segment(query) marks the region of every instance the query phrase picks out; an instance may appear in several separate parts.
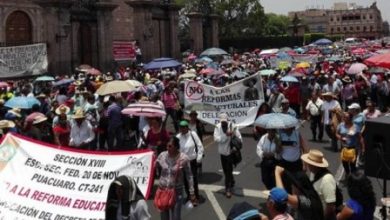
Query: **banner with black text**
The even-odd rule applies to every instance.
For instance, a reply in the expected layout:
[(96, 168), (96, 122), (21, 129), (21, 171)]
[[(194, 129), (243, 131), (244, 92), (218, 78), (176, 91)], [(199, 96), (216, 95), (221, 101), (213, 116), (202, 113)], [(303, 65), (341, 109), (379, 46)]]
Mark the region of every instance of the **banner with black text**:
[[(207, 123), (214, 125), (219, 122), (219, 114), (224, 113), (228, 115), (229, 119), (236, 123), (240, 127), (244, 127), (252, 124), (256, 118), (259, 107), (262, 102), (264, 102), (264, 93), (261, 78), (259, 73), (253, 75), (224, 87), (216, 87), (193, 81), (186, 81), (184, 89), (185, 97), (185, 106), (187, 107), (191, 105), (199, 105), (201, 111), (197, 111), (199, 119)], [(215, 110), (205, 109), (204, 112), (201, 108), (202, 105), (215, 107)]]
[(67, 219), (90, 220), (103, 220), (105, 216), (105, 208), (108, 189), (113, 180), (120, 175), (127, 175), (133, 177), (144, 196), (148, 198), (153, 181), (153, 152), (148, 150), (129, 152), (114, 152), (109, 154), (105, 152), (89, 152), (70, 149), (61, 149), (14, 134), (7, 134), (0, 145), (0, 219), (49, 219), (54, 220)]

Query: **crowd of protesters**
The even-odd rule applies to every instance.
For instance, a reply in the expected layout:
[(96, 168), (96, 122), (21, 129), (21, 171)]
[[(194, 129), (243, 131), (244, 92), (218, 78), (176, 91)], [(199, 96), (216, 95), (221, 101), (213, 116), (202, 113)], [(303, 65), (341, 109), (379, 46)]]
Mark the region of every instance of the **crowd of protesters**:
[[(260, 157), (261, 177), (266, 189), (270, 190), (267, 208), (272, 219), (315, 219), (372, 219), (375, 199), (370, 182), (360, 169), (364, 164), (363, 156), (366, 148), (364, 141), (365, 120), (375, 118), (385, 114), (389, 111), (390, 97), (390, 76), (388, 70), (371, 72), (368, 68), (354, 74), (348, 74), (348, 68), (355, 64), (363, 62), (363, 57), (355, 56), (346, 48), (325, 56), (317, 49), (316, 61), (304, 68), (294, 68), (294, 64), (284, 68), (273, 67), (271, 61), (276, 55), (261, 55), (259, 50), (242, 54), (235, 53), (224, 63), (222, 57), (214, 58), (213, 62), (186, 59), (185, 64), (179, 67), (160, 70), (144, 70), (142, 65), (138, 65), (110, 73), (94, 75), (80, 71), (68, 76), (58, 76), (56, 80), (72, 79), (67, 83), (55, 86), (50, 82), (38, 82), (28, 79), (7, 82), (8, 86), (0, 87), (0, 128), (3, 134), (10, 132), (18, 133), (36, 140), (50, 143), (58, 146), (89, 150), (109, 151), (147, 148), (156, 152), (156, 174), (159, 178), (159, 185), (164, 187), (173, 186), (177, 192), (176, 206), (161, 213), (161, 219), (180, 219), (181, 204), (190, 201), (196, 207), (200, 200), (197, 173), (204, 155), (203, 143), (204, 125), (198, 120), (196, 111), (184, 112), (184, 88), (181, 74), (193, 74), (192, 80), (221, 87), (245, 77), (236, 73), (245, 72), (247, 76), (266, 69), (275, 69), (275, 73), (262, 77), (265, 99), (259, 110), (258, 115), (276, 112), (287, 114), (302, 120), (309, 120), (312, 133), (312, 141), (325, 142), (324, 130), (330, 141), (330, 147), (337, 152), (341, 150), (342, 163), (346, 173), (344, 182), (347, 187), (350, 198), (342, 209), (336, 197), (338, 188), (334, 176), (327, 170), (328, 164), (320, 151), (311, 149), (295, 127), (278, 130), (267, 130), (255, 126), (253, 135), (258, 142), (257, 153)], [(242, 140), (240, 132), (226, 114), (220, 114), (218, 123), (214, 129), (214, 140), (217, 144), (225, 179), (225, 194), (228, 199), (232, 197), (235, 184), (229, 142), (233, 136)], [(166, 117), (129, 117), (120, 113), (128, 104), (149, 101), (159, 104), (166, 110)], [(102, 84), (113, 80), (136, 80), (143, 84), (135, 91), (104, 96), (100, 96), (95, 92)], [(9, 108), (4, 105), (9, 100), (18, 97), (34, 97), (39, 100), (39, 104), (35, 104), (29, 109)], [(279, 79), (286, 75), (295, 75), (299, 82), (284, 82)], [(335, 55), (341, 56), (339, 60), (333, 61), (327, 59)], [(289, 214), (288, 205), (295, 211)], [(306, 176), (305, 169), (313, 176)], [(262, 213), (259, 218), (267, 218)]]

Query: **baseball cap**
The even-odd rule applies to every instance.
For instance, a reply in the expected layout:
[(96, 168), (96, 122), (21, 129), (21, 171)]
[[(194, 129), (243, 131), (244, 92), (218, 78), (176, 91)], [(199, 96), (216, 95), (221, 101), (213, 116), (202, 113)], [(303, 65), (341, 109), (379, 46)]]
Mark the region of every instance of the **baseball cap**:
[(270, 191), (270, 193), (269, 198), (276, 203), (281, 204), (286, 203), (288, 198), (288, 193), (283, 188), (275, 187)]
[(183, 120), (181, 121), (180, 121), (179, 125), (182, 127), (187, 127), (189, 125), (187, 120)]
[(347, 107), (349, 108), (347, 109), (360, 109), (361, 108), (359, 104), (357, 103), (353, 103)]

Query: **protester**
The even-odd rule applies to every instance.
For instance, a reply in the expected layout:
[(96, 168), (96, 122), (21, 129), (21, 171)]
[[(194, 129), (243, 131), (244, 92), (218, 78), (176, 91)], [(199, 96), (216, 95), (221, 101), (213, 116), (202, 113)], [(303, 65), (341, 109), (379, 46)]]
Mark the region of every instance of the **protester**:
[(343, 116), (343, 121), (338, 127), (336, 135), (337, 139), (341, 141), (342, 149), (341, 154), (341, 158), (343, 166), (345, 171), (346, 177), (347, 177), (356, 170), (356, 162), (358, 153), (357, 150), (360, 145), (363, 155), (365, 151), (365, 145), (362, 134), (360, 129), (357, 125), (353, 123), (353, 117), (349, 112), (345, 112)]
[(372, 185), (370, 180), (364, 175), (363, 171), (358, 171), (352, 174), (348, 177), (347, 184), (348, 196), (349, 194), (350, 198), (346, 203), (344, 207), (341, 211), (337, 216), (337, 220), (357, 219), (366, 220), (373, 220), (374, 216), (373, 215), (375, 210), (376, 204), (376, 200)]
[(285, 171), (282, 167), (276, 165), (275, 172), (275, 179), (277, 187), (284, 188), (282, 179), (282, 175), (286, 176), (292, 184), (292, 194), (288, 194), (288, 203), (293, 208), (297, 210), (295, 217), (296, 220), (316, 219), (320, 220), (324, 219), (322, 204), (320, 198), (306, 174), (303, 172), (290, 173), (289, 171)]
[(285, 100), (282, 100), (281, 104), (281, 108), (280, 112), (284, 114), (287, 114), (293, 117), (297, 118), (297, 114), (294, 109), (290, 108), (289, 101), (288, 99), (283, 99)]
[(114, 150), (118, 150), (122, 147), (123, 139), (123, 132), (122, 127), (123, 123), (122, 116), (121, 112), (122, 108), (119, 103), (120, 99), (119, 97), (111, 96), (109, 98), (109, 105), (107, 109), (107, 116), (108, 120), (107, 131), (107, 141), (108, 149)]
[[(294, 219), (291, 215), (287, 213), (288, 205), (288, 194), (284, 189), (277, 187), (276, 187), (271, 190), (268, 198), (266, 204), (267, 209), (272, 220), (294, 220)], [(263, 214), (262, 219), (266, 219)]]
[(334, 124), (333, 117), (337, 117), (338, 111), (340, 111), (341, 107), (339, 103), (335, 98), (334, 94), (330, 92), (327, 92), (322, 94), (324, 101), (321, 108), (322, 116), (322, 123), (324, 124), (326, 133), (331, 140), (331, 149), (332, 149), (336, 152), (338, 151), (338, 147), (337, 140), (335, 135), (336, 129)]
[(268, 129), (266, 134), (261, 137), (257, 145), (257, 154), (260, 159), (260, 164), (262, 181), (267, 189), (271, 189), (275, 187), (275, 178), (274, 173), (275, 167), (279, 162), (279, 155), (276, 149), (280, 149), (281, 145), (280, 139), (275, 129)]
[(174, 83), (169, 83), (168, 87), (166, 88), (162, 94), (161, 99), (165, 106), (165, 109), (167, 113), (167, 116), (164, 122), (164, 126), (166, 123), (167, 118), (168, 120), (168, 116), (170, 116), (172, 120), (176, 133), (178, 132), (178, 107), (178, 97), (177, 95), (174, 91)]
[(162, 220), (170, 220), (172, 219), (177, 220), (181, 220), (181, 209), (183, 202), (184, 181), (184, 176), (188, 180), (189, 188), (190, 198), (192, 202), (196, 202), (196, 197), (194, 193), (193, 181), (193, 177), (191, 172), (190, 161), (187, 155), (180, 152), (180, 141), (177, 137), (173, 136), (169, 141), (167, 145), (167, 151), (162, 152), (158, 157), (156, 161), (156, 165), (161, 168), (161, 174), (158, 185), (161, 188), (170, 188), (174, 187), (176, 192), (176, 196), (175, 205), (168, 210), (163, 210), (160, 214)]
[(310, 127), (312, 134), (312, 140), (315, 141), (317, 140), (317, 127), (318, 129), (318, 141), (322, 142), (323, 136), (323, 129), (324, 127), (322, 123), (322, 119), (321, 110), (323, 102), (321, 98), (319, 98), (317, 93), (312, 93), (312, 96), (306, 106), (306, 109), (309, 113), (310, 117), (309, 116), (310, 123)]
[(93, 131), (93, 129), (89, 122), (85, 120), (85, 115), (83, 110), (78, 108), (73, 116), (73, 120), (74, 120), (71, 125), (71, 129), (70, 136), (69, 146), (80, 149), (88, 150), (90, 142), (92, 142), (95, 137), (95, 135)]
[(237, 137), (242, 140), (241, 134), (240, 133), (236, 126), (233, 122), (229, 121), (227, 113), (221, 113), (219, 116), (219, 123), (215, 126), (214, 133), (214, 141), (218, 143), (218, 151), (220, 155), (223, 172), (225, 176), (225, 196), (230, 199), (232, 195), (233, 186), (234, 188), (235, 183), (233, 175), (233, 163), (231, 159), (231, 153), (230, 140), (233, 135)]
[(308, 170), (310, 174), (313, 186), (316, 191), (320, 197), (323, 206), (324, 212), (324, 219), (335, 219), (336, 215), (336, 183), (335, 179), (328, 169), (328, 161), (324, 158), (323, 153), (317, 150), (312, 149), (307, 153), (302, 155), (301, 158)]
[(141, 220), (151, 220), (151, 214), (149, 213), (148, 206), (142, 194), (135, 181), (132, 177), (128, 176), (119, 176), (112, 182), (108, 190), (107, 200), (106, 204), (105, 217), (106, 220), (124, 220), (128, 219), (130, 220), (134, 219)]
[(66, 115), (67, 109), (65, 106), (61, 106), (56, 109), (57, 110), (55, 111), (59, 113), (58, 118), (58, 122), (53, 126), (54, 142), (56, 145), (61, 146), (69, 146), (71, 127), (70, 123), (68, 120), (68, 116)]
[(143, 132), (143, 142), (144, 146), (140, 146), (143, 148), (147, 148), (155, 152), (156, 157), (157, 156), (162, 152), (166, 150), (166, 146), (170, 137), (169, 132), (163, 127), (162, 123), (162, 119), (157, 117), (150, 117), (147, 119), (149, 127)]
[(363, 114), (366, 119), (373, 119), (378, 118), (382, 114), (380, 110), (379, 110), (375, 107), (375, 103), (369, 100), (366, 103), (366, 108), (367, 109), (363, 110)]

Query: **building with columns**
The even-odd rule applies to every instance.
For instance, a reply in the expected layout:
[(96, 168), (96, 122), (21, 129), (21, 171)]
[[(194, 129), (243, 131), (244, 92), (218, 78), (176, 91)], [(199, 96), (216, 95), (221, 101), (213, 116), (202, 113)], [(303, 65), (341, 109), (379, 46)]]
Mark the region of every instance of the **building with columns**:
[(137, 41), (141, 49), (144, 60), (147, 61), (153, 58), (165, 56), (179, 58), (180, 54), (180, 45), (177, 37), (178, 19), (178, 12), (180, 8), (169, 1), (150, 0), (31, 0), (0, 0), (0, 46), (12, 46), (36, 43), (47, 43), (49, 63), (49, 71), (56, 74), (71, 73), (79, 64), (89, 64), (104, 71), (109, 71), (116, 66), (113, 57), (113, 41)]

